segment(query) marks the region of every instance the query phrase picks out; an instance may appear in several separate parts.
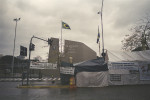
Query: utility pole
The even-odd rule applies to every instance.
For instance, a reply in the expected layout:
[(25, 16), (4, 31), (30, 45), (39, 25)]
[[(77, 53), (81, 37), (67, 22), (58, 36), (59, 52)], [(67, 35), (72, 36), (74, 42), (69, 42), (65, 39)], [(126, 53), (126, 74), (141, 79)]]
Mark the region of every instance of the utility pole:
[(13, 73), (14, 63), (14, 58), (15, 48), (16, 36), (17, 24), (17, 22), (22, 18), (17, 18), (19, 19), (15, 18), (14, 21), (16, 22), (15, 29), (15, 33), (14, 42), (13, 53), (12, 66), (12, 75), (13, 77)]

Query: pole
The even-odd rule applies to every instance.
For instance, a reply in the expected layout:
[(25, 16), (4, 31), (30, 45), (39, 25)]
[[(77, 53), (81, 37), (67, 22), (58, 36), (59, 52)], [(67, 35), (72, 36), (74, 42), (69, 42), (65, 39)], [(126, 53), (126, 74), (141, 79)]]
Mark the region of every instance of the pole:
[(49, 50), (48, 59), (48, 63), (50, 63), (50, 50), (51, 52), (50, 48), (50, 44), (49, 46)]
[(99, 43), (99, 56), (101, 56), (100, 51), (100, 40)]
[(27, 72), (27, 86), (29, 82), (29, 74), (30, 66), (30, 62), (31, 50), (30, 51), (32, 40), (34, 37), (35, 36), (31, 37), (30, 43), (29, 46), (29, 60)]
[(61, 22), (61, 55), (62, 53), (62, 20)]
[(13, 77), (13, 73), (14, 63), (14, 58), (15, 48), (16, 36), (17, 24), (17, 23), (20, 19), (21, 18), (16, 19), (18, 18), (14, 19), (15, 22), (16, 20), (15, 31), (14, 44), (13, 50), (13, 54), (12, 65), (12, 75)]
[[(100, 51), (100, 40), (98, 41), (99, 45), (99, 58), (101, 56)], [(98, 27), (98, 37), (96, 37), (100, 39), (100, 35), (99, 28), (99, 24)]]
[(102, 53), (104, 53), (104, 42), (103, 29), (103, 1), (105, 0), (102, 0), (102, 1), (101, 14), (101, 21), (102, 33), (102, 42), (103, 48)]

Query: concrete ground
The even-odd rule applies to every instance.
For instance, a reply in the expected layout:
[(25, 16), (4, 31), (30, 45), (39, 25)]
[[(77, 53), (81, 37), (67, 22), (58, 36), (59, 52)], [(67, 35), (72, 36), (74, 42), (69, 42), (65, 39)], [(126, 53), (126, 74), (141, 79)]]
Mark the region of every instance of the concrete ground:
[[(16, 88), (18, 84), (22, 84), (19, 82), (0, 82), (0, 100), (150, 100), (150, 85), (145, 85), (119, 86), (113, 86), (98, 88), (78, 88), (74, 89), (64, 88)], [(36, 82), (35, 83), (36, 85)]]

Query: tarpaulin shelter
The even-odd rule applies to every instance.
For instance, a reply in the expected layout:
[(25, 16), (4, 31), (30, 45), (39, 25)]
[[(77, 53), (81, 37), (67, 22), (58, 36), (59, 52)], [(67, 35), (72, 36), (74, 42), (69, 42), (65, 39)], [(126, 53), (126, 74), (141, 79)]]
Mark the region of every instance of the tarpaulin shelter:
[(106, 58), (108, 63), (109, 75), (108, 77), (109, 81), (109, 85), (118, 85), (135, 84), (149, 84), (150, 82), (150, 50), (146, 50), (144, 51), (136, 51), (132, 52), (122, 51), (107, 51), (107, 56)]
[(99, 87), (108, 86), (108, 77), (107, 79), (108, 73), (108, 68), (107, 63), (104, 63), (104, 60), (101, 58), (97, 59), (94, 59), (83, 62), (79, 64), (76, 64), (75, 67), (75, 71), (76, 83), (77, 87)]
[(130, 51), (108, 51), (110, 50), (107, 51), (108, 59), (110, 62), (117, 62), (130, 61), (130, 62), (133, 61), (148, 61), (149, 63), (150, 59), (150, 50), (140, 51), (128, 52)]

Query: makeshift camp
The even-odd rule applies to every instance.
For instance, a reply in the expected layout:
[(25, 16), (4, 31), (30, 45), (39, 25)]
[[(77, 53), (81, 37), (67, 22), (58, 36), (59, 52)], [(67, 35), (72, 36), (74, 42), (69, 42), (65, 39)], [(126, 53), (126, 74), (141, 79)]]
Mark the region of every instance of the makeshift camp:
[(136, 51), (132, 52), (120, 51), (107, 51), (107, 58), (106, 58), (108, 63), (109, 75), (108, 77), (109, 81), (109, 85), (119, 85), (136, 84), (150, 84), (150, 50), (147, 50), (143, 51)]
[(94, 59), (92, 60), (86, 61), (82, 63), (75, 65), (75, 69), (76, 85), (78, 87), (99, 87), (108, 86), (108, 67), (106, 63), (105, 64), (103, 59)]
[(120, 51), (107, 51), (106, 54), (105, 63), (103, 58), (96, 59), (85, 61), (80, 63), (74, 64), (74, 67), (67, 67), (61, 68), (61, 73), (70, 75), (74, 75), (76, 79), (76, 86), (79, 87), (101, 87), (111, 85), (123, 85), (146, 84), (150, 84), (150, 50), (145, 50), (147, 51), (136, 51), (132, 52)]

